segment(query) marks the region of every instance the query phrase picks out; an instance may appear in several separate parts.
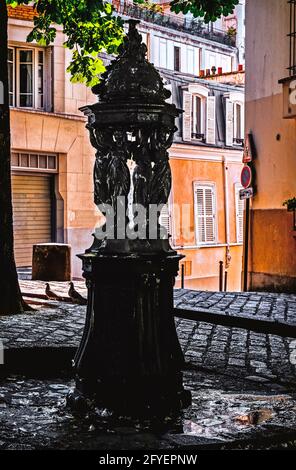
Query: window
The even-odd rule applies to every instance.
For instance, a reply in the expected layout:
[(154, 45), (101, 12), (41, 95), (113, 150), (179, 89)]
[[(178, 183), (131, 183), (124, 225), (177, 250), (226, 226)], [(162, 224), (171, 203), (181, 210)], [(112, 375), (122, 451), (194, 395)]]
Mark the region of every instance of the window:
[(10, 47), (8, 50), (8, 64), (9, 86), (9, 102), (11, 106), (30, 108), (44, 108), (44, 85), (45, 51), (42, 49), (37, 49), (18, 48)]
[(195, 230), (197, 243), (201, 245), (209, 245), (217, 243), (216, 226), (216, 202), (215, 185), (211, 183), (206, 184), (198, 183), (194, 183), (194, 197), (195, 219)]
[(176, 71), (180, 71), (180, 47), (176, 46), (174, 46), (174, 70)]
[(226, 132), (225, 141), (227, 146), (238, 145), (242, 147), (244, 144), (244, 97), (242, 93), (233, 92), (225, 94), (225, 114)]
[(244, 139), (243, 118), (243, 107), (241, 103), (234, 103), (234, 143), (239, 144), (243, 144)]
[(203, 98), (200, 96), (196, 95), (192, 95), (192, 116), (191, 120), (192, 132), (192, 137), (193, 139), (202, 140), (204, 139), (204, 120), (205, 116), (204, 107), (205, 103)]
[(216, 96), (209, 96), (209, 89), (204, 86), (194, 84), (188, 86), (188, 91), (183, 91), (183, 107), (184, 111), (183, 116), (183, 140), (188, 141), (199, 140), (214, 145), (216, 144)]
[(205, 53), (205, 69), (209, 69), (211, 70), (213, 66), (217, 69), (222, 66), (223, 73), (232, 71), (232, 60), (231, 56), (224, 54), (213, 52), (215, 51), (206, 50)]
[(43, 170), (49, 172), (57, 172), (57, 155), (30, 153), (12, 152), (11, 157), (11, 164), (13, 169), (26, 169), (31, 171), (38, 170)]
[(245, 204), (244, 200), (240, 200), (240, 190), (243, 189), (240, 183), (236, 183), (238, 184), (235, 184), (235, 199), (236, 221), (236, 235), (237, 243), (243, 244), (244, 234), (244, 216)]

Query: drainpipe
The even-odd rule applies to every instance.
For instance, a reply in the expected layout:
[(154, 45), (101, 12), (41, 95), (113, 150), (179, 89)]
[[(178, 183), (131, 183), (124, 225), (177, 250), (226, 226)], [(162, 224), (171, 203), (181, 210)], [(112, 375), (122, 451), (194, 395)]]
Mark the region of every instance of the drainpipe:
[(226, 243), (225, 266), (225, 270), (227, 271), (230, 265), (231, 260), (230, 249), (230, 236), (229, 213), (229, 205), (228, 182), (228, 174), (227, 157), (223, 156), (222, 158), (223, 170), (223, 176), (224, 194), (225, 216), (225, 237)]

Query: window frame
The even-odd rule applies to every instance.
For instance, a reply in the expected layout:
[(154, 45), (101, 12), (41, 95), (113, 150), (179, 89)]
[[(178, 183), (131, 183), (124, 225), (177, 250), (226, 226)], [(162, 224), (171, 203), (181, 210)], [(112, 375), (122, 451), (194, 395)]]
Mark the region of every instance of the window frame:
[[(242, 102), (237, 100), (233, 102), (234, 108), (234, 145), (241, 145), (243, 140), (244, 140), (244, 121), (243, 117), (244, 107)], [(237, 119), (238, 117), (237, 110), (238, 106), (240, 109), (240, 134), (238, 137)]]
[[(217, 193), (216, 186), (215, 182), (199, 181), (193, 181), (194, 211), (194, 222), (195, 242), (197, 247), (209, 247), (218, 245), (218, 224), (217, 217), (218, 213), (217, 206)], [(199, 241), (199, 218), (202, 218), (198, 214), (197, 194), (197, 190), (201, 188), (204, 190), (207, 189), (211, 189), (212, 193), (212, 199), (213, 213), (212, 217), (213, 221), (213, 241), (208, 241), (207, 238), (205, 231), (205, 241)], [(204, 221), (206, 220), (206, 215), (203, 215)]]
[[(9, 106), (15, 107), (16, 88), (15, 71), (15, 48), (11, 46), (8, 47), (8, 48), (8, 52), (10, 49), (12, 52), (12, 60), (11, 62), (8, 58), (8, 64), (12, 64), (12, 95), (9, 89), (9, 93)], [(10, 102), (10, 96), (12, 96), (12, 105)], [(9, 81), (9, 88), (10, 88), (11, 83)]]
[[(192, 96), (192, 100), (191, 131), (191, 139), (194, 141), (205, 141), (206, 125), (206, 97), (197, 93), (193, 93)], [(193, 131), (196, 130), (197, 118), (196, 105), (197, 97), (200, 101), (200, 132), (198, 133)]]
[[(209, 88), (202, 85), (197, 84), (193, 84), (188, 86), (188, 88), (183, 88), (183, 106), (184, 112), (182, 118), (182, 137), (185, 142), (207, 142), (208, 120), (208, 109)], [(192, 136), (193, 134), (194, 125), (192, 121), (193, 112), (192, 108), (193, 100), (193, 95), (197, 95), (202, 98), (203, 110), (204, 115), (203, 119), (203, 123), (204, 137), (201, 139), (197, 139)], [(187, 102), (188, 106), (185, 105), (185, 101)]]
[[(173, 48), (174, 54), (174, 71), (179, 72), (181, 71), (181, 47), (174, 44)], [(178, 53), (176, 56), (176, 52), (178, 49)], [(178, 67), (176, 67), (176, 63), (178, 63)]]
[[(36, 109), (45, 110), (46, 108), (46, 49), (38, 47), (30, 47), (14, 45), (9, 44), (8, 49), (13, 50), (13, 104), (10, 104), (10, 106), (19, 108), (24, 109)], [(20, 101), (21, 101), (20, 84), (20, 55), (21, 51), (28, 51), (32, 52), (32, 106), (21, 106)], [(42, 74), (42, 93), (39, 93), (38, 84), (38, 75), (40, 62), (39, 61), (39, 55), (40, 51), (43, 55)], [(43, 95), (43, 106), (39, 106), (38, 104), (39, 98)]]
[[(230, 119), (228, 122), (227, 109), (227, 104), (225, 111), (226, 112), (225, 119), (226, 126), (225, 133), (226, 131), (225, 140), (225, 144), (231, 146), (240, 148), (244, 146), (245, 128), (245, 105), (244, 94), (241, 92), (231, 92), (229, 93), (224, 94), (225, 101), (233, 106), (232, 112), (231, 135), (232, 135), (231, 139), (232, 141), (231, 143), (227, 141), (227, 134), (228, 130), (227, 126), (230, 122)], [(237, 137), (237, 105), (240, 105), (241, 115), (240, 123), (241, 127), (241, 133), (240, 137)]]

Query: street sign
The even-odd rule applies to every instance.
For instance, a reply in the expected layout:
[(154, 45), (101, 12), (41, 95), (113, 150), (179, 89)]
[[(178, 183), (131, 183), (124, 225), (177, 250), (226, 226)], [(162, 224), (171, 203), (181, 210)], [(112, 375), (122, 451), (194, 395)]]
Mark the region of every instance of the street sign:
[(244, 189), (248, 188), (251, 185), (252, 181), (252, 173), (251, 168), (247, 165), (245, 165), (242, 170), (241, 175), (241, 183)]
[(240, 200), (243, 200), (252, 198), (254, 194), (253, 188), (251, 187), (249, 188), (240, 190), (239, 194)]
[(250, 133), (246, 135), (244, 148), (243, 159), (243, 163), (248, 163), (252, 161), (254, 157), (254, 144), (253, 135)]

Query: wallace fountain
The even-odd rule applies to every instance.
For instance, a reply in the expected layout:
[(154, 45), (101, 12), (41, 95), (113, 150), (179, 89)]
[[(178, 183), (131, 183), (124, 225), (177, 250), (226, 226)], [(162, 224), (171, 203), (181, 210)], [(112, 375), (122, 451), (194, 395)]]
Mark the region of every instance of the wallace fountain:
[[(168, 151), (175, 131), (175, 119), (181, 112), (175, 105), (166, 103), (171, 94), (165, 87), (157, 70), (146, 58), (147, 49), (137, 29), (137, 21), (129, 20), (129, 30), (117, 58), (111, 62), (98, 85), (92, 89), (98, 97), (98, 103), (81, 108), (88, 120), (91, 143), (96, 150), (96, 157), (94, 169), (94, 193), (95, 203), (106, 216), (106, 223), (95, 235), (95, 240), (91, 248), (81, 256), (88, 292), (87, 317), (83, 336), (74, 361), (76, 377), (76, 389), (69, 395), (68, 402), (73, 409), (86, 409), (90, 406), (108, 409), (127, 414), (164, 415), (188, 406), (191, 400), (190, 392), (183, 389), (182, 369), (184, 362), (175, 327), (173, 313), (173, 288), (181, 256), (170, 247), (168, 235), (151, 209), (162, 206), (167, 202), (171, 188), (171, 174)], [(131, 204), (132, 216), (127, 213)], [(145, 214), (144, 218), (139, 217), (140, 212)], [(129, 228), (134, 224), (134, 232)]]

